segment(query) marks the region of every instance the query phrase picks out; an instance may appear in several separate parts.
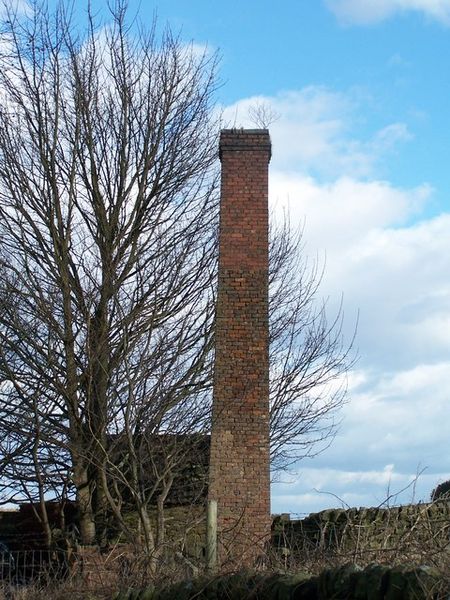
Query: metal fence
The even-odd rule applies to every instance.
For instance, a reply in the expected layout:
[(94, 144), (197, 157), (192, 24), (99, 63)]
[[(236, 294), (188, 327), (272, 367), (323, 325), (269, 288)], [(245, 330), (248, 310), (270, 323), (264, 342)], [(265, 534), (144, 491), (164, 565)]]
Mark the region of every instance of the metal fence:
[(30, 583), (46, 584), (52, 581), (64, 579), (70, 574), (71, 567), (70, 562), (70, 556), (67, 552), (61, 551), (37, 550), (11, 551), (0, 547), (0, 580), (3, 585), (22, 585)]

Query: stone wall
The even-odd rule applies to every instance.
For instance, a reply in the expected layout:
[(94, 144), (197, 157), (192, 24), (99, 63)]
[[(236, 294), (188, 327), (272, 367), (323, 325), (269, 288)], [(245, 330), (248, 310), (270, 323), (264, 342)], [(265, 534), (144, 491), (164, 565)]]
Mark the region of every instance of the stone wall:
[(150, 587), (140, 591), (127, 591), (116, 594), (115, 600), (254, 600), (439, 600), (448, 599), (448, 593), (439, 576), (430, 569), (401, 567), (391, 568), (375, 565), (362, 569), (354, 565), (347, 565), (336, 569), (326, 570), (318, 576), (314, 577), (306, 573), (298, 573), (294, 575), (254, 575), (238, 574), (207, 580), (185, 581), (175, 585), (157, 589)]
[(432, 503), (414, 504), (389, 508), (373, 508), (331, 509), (312, 514), (302, 520), (292, 520), (286, 515), (274, 518), (273, 530), (275, 547), (286, 550), (292, 561), (313, 551), (326, 552), (329, 558), (334, 555), (356, 557), (366, 562), (373, 560), (388, 562), (408, 560), (420, 563), (433, 553), (435, 559), (444, 557), (450, 553), (450, 500), (440, 500)]

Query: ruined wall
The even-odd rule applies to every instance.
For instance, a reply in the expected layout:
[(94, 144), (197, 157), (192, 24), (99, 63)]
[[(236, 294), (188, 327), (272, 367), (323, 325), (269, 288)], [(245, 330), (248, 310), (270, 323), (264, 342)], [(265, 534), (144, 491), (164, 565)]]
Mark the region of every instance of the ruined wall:
[(270, 138), (267, 130), (222, 130), (220, 141), (220, 156), (222, 169), (219, 243), (219, 272), (217, 310), (216, 314), (214, 396), (210, 464), (209, 499), (217, 500), (220, 560), (223, 566), (227, 562), (248, 564), (261, 552), (270, 535), (269, 422), (268, 313), (268, 166), (271, 150)]
[(313, 556), (318, 553), (324, 553), (332, 559), (333, 555), (341, 559), (347, 557), (365, 564), (371, 561), (390, 563), (407, 561), (417, 564), (428, 563), (431, 556), (435, 564), (446, 557), (450, 549), (450, 500), (440, 500), (432, 503), (414, 504), (388, 508), (330, 509), (315, 513), (301, 520), (290, 520), (288, 514), (275, 518), (273, 527), (275, 547), (287, 549), (290, 560), (295, 561), (301, 556)]

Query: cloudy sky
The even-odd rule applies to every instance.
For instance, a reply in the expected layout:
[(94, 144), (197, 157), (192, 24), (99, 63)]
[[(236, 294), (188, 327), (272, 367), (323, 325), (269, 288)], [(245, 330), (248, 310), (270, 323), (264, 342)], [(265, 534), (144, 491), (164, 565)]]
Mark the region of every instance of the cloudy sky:
[[(436, 483), (450, 477), (450, 351), (450, 0), (286, 0), (277, 3), (269, 0), (212, 1), (208, 0), (160, 0), (159, 6), (147, 0), (140, 3), (140, 16), (149, 20), (155, 8), (161, 22), (168, 21), (185, 39), (221, 52), (219, 101), (228, 125), (249, 126), (248, 107), (262, 101), (279, 116), (272, 125), (271, 202), (279, 209), (288, 205), (293, 224), (304, 225), (305, 252), (327, 262), (321, 293), (333, 307), (343, 296), (348, 337), (359, 311), (358, 347), (360, 359), (348, 378), (350, 401), (342, 413), (342, 426), (332, 446), (314, 459), (301, 462), (273, 488), (273, 511), (301, 514), (345, 503), (351, 506), (379, 505), (390, 495), (392, 503), (427, 499)], [(417, 484), (400, 493), (419, 473)], [(138, 1), (130, 1), (131, 10), (138, 8)]]

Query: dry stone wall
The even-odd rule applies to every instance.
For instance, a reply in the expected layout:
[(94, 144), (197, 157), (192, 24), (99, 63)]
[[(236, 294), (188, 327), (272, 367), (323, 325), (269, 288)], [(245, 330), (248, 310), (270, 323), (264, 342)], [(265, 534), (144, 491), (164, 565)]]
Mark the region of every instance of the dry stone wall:
[(151, 587), (140, 591), (128, 591), (117, 594), (115, 600), (254, 600), (439, 600), (448, 600), (448, 591), (441, 584), (439, 576), (429, 569), (402, 567), (391, 568), (375, 565), (362, 569), (354, 565), (347, 565), (339, 568), (326, 570), (318, 576), (314, 577), (306, 573), (299, 573), (292, 575), (235, 574), (208, 580), (202, 579), (187, 581), (164, 588)]
[(365, 557), (365, 561), (374, 560), (387, 562), (407, 560), (422, 561), (428, 554), (441, 555), (450, 554), (450, 500), (440, 500), (432, 503), (414, 504), (389, 508), (373, 508), (331, 509), (312, 514), (301, 520), (290, 520), (287, 515), (275, 518), (273, 528), (275, 548), (286, 548), (291, 560), (315, 550), (325, 552), (330, 556), (334, 553), (342, 556)]

